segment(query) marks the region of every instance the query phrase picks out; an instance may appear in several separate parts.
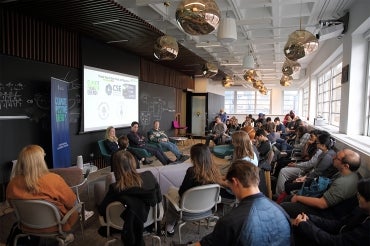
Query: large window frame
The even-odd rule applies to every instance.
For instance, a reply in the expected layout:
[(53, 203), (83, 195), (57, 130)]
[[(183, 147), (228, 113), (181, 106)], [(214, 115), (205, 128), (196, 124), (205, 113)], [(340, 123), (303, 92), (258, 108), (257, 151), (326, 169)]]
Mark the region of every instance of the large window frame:
[(300, 115), (299, 108), (299, 90), (284, 90), (283, 93), (283, 112), (284, 114), (288, 113), (292, 110), (294, 111), (296, 115)]
[(340, 120), (340, 115), (341, 93), (342, 65), (342, 59), (340, 58), (333, 63), (320, 73), (317, 78), (317, 101), (316, 105), (317, 111), (317, 115), (322, 117), (327, 120), (328, 124), (339, 128)]
[(269, 114), (271, 113), (271, 92), (269, 89), (266, 95), (261, 94), (259, 91), (243, 90), (225, 90), (225, 103), (224, 107), (225, 111), (229, 114), (256, 114), (260, 113)]

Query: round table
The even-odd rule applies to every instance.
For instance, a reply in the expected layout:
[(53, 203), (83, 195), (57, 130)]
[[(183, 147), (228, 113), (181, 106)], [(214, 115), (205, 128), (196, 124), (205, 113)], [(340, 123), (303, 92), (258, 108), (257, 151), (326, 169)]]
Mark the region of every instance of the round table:
[(169, 137), (169, 138), (177, 143), (177, 142), (181, 142), (183, 146), (184, 144), (184, 142), (189, 139), (186, 137)]

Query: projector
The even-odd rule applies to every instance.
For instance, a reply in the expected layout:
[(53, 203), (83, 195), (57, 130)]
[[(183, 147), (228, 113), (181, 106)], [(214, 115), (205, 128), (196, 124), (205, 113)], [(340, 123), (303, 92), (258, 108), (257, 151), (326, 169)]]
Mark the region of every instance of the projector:
[(339, 23), (334, 23), (327, 26), (324, 26), (322, 27), (317, 35), (319, 40), (322, 41), (327, 40), (333, 38), (335, 38), (339, 36), (343, 33), (344, 29), (344, 25), (345, 24), (337, 22)]

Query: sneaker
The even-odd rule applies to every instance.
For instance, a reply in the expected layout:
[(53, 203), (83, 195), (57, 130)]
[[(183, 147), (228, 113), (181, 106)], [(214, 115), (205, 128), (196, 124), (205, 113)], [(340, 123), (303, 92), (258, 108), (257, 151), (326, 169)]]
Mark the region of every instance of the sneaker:
[(67, 245), (73, 242), (74, 240), (74, 235), (71, 233), (69, 233), (65, 236), (64, 241), (64, 245)]
[(172, 231), (168, 231), (164, 229), (162, 230), (161, 231), (161, 236), (173, 237), (175, 233), (175, 232), (174, 228)]
[(85, 221), (92, 217), (94, 215), (94, 211), (89, 211), (85, 210), (85, 215), (84, 213), (85, 218)]

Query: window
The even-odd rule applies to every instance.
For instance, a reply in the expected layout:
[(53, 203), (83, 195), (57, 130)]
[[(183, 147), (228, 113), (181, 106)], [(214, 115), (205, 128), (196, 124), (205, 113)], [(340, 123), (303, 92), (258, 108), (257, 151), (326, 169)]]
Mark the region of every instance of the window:
[(225, 90), (225, 112), (232, 114), (253, 114), (262, 113), (269, 114), (270, 112), (271, 94), (269, 90), (267, 95), (263, 95), (257, 91), (231, 91)]
[(290, 112), (290, 110), (292, 110), (294, 111), (296, 115), (300, 115), (299, 112), (299, 95), (298, 91), (283, 91), (283, 113), (285, 114)]
[(302, 118), (307, 119), (308, 119), (309, 115), (309, 87), (308, 86), (304, 88), (303, 89), (303, 107)]
[(342, 62), (337, 62), (322, 73), (318, 77), (318, 83), (317, 88), (318, 92), (317, 103), (317, 114), (327, 120), (328, 124), (334, 126), (339, 127), (340, 113), (341, 92)]

